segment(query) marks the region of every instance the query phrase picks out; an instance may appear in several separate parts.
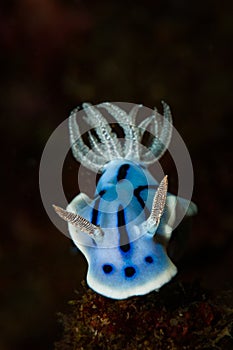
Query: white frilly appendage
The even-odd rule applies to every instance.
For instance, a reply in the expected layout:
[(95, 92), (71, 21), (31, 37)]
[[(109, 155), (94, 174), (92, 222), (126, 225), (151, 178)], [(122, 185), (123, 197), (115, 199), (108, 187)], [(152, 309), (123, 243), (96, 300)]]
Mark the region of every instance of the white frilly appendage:
[(147, 232), (154, 235), (158, 226), (165, 207), (166, 202), (168, 185), (168, 180), (166, 175), (161, 182), (155, 194), (153, 201), (151, 213), (147, 220), (142, 224), (144, 228), (145, 228)]
[(68, 211), (58, 206), (54, 205), (53, 205), (55, 212), (64, 220), (70, 223), (76, 227), (81, 231), (84, 232), (94, 239), (97, 242), (101, 242), (104, 235), (104, 234), (101, 228), (94, 225), (90, 222), (81, 216), (77, 214)]
[[(118, 159), (122, 159), (140, 162), (146, 165), (154, 162), (160, 158), (167, 149), (171, 139), (172, 131), (172, 119), (170, 109), (166, 103), (162, 102), (163, 106), (163, 118), (155, 108), (154, 114), (148, 117), (138, 125), (136, 125), (136, 118), (138, 111), (143, 105), (135, 105), (129, 113), (125, 111), (118, 106), (111, 103), (108, 102), (99, 104), (95, 108), (92, 104), (84, 103), (83, 107), (85, 114), (84, 120), (94, 129), (98, 138), (89, 131), (88, 136), (91, 149), (84, 143), (76, 118), (77, 118), (78, 109), (73, 110), (69, 118), (69, 124), (70, 140), (73, 154), (76, 159), (89, 169), (99, 172), (106, 163), (112, 160)], [(122, 144), (118, 139), (116, 134), (101, 113), (99, 109), (101, 108), (106, 110), (116, 121), (124, 131), (124, 143)], [(148, 126), (152, 136), (152, 143), (147, 146), (147, 152), (144, 147), (140, 147), (145, 132)]]

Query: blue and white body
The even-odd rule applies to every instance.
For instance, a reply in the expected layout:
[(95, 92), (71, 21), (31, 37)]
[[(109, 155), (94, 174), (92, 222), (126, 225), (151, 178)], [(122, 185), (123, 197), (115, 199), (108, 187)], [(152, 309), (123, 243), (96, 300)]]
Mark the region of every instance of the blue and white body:
[[(64, 220), (68, 221), (70, 235), (76, 246), (82, 251), (88, 261), (87, 283), (95, 291), (107, 297), (115, 299), (123, 299), (136, 295), (143, 295), (158, 289), (166, 283), (177, 273), (177, 269), (168, 256), (166, 251), (166, 247), (171, 235), (177, 206), (183, 207), (187, 204), (185, 200), (167, 193), (167, 176), (159, 184), (150, 173), (147, 166), (160, 158), (167, 148), (171, 139), (172, 127), (172, 121), (169, 107), (164, 103), (164, 116), (159, 115), (156, 111), (137, 126), (135, 121), (139, 106), (135, 106), (128, 114), (116, 105), (109, 103), (103, 103), (95, 107), (89, 104), (84, 104), (85, 119), (95, 130), (95, 134), (89, 133), (90, 149), (84, 142), (81, 136), (76, 118), (77, 110), (71, 113), (69, 124), (72, 151), (76, 159), (90, 169), (101, 173), (93, 199), (82, 193), (75, 197), (65, 210), (54, 205), (55, 210)], [(101, 113), (102, 108), (114, 118), (124, 131), (124, 143), (119, 140)], [(145, 130), (149, 125), (154, 136), (150, 145), (146, 151), (141, 143)], [(197, 209), (192, 202), (186, 209), (186, 215), (192, 215)]]

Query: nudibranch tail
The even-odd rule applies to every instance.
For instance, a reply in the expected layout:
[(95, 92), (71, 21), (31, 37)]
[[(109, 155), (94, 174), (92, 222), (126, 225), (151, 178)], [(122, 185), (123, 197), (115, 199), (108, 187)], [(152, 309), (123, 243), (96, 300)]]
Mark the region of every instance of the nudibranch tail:
[(65, 210), (59, 206), (53, 205), (55, 211), (61, 218), (70, 223), (79, 229), (83, 232), (87, 233), (92, 238), (96, 241), (101, 241), (104, 235), (103, 231), (98, 227), (91, 223), (87, 220), (81, 216)]
[[(73, 154), (76, 159), (88, 168), (96, 172), (100, 172), (104, 165), (108, 162), (117, 159), (122, 159), (134, 161), (146, 164), (151, 164), (160, 158), (168, 147), (171, 138), (172, 130), (172, 119), (170, 109), (166, 103), (162, 102), (165, 116), (161, 116), (155, 108), (153, 115), (148, 117), (138, 125), (136, 125), (136, 117), (142, 105), (135, 105), (128, 113), (115, 104), (107, 102), (100, 104), (95, 107), (88, 103), (84, 103), (83, 107), (85, 115), (84, 119), (95, 131), (98, 137), (95, 137), (89, 130), (88, 134), (90, 146), (90, 149), (85, 143), (82, 138), (76, 118), (77, 118), (78, 109), (73, 110), (69, 118), (69, 124), (70, 140)], [(124, 141), (122, 145), (116, 134), (112, 129), (110, 125), (101, 113), (100, 109), (104, 109), (114, 118), (124, 131)], [(142, 141), (145, 131), (149, 125), (152, 138), (151, 144), (147, 146), (148, 151), (142, 150)]]

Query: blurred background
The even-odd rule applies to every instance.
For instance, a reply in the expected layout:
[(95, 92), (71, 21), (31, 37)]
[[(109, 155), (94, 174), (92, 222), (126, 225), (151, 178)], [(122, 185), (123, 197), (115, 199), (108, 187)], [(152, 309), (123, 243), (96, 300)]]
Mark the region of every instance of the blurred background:
[[(162, 98), (172, 107), (174, 124), (186, 143), (192, 158), (195, 176), (195, 185), (193, 199), (198, 205), (199, 213), (193, 221), (191, 236), (185, 252), (178, 265), (180, 270), (178, 278), (182, 281), (200, 280), (203, 286), (211, 290), (218, 290), (233, 287), (232, 155), (232, 115), (233, 111), (232, 86), (233, 36), (232, 1), (202, 1), (125, 1), (32, 0), (2, 0), (0, 4), (0, 67), (1, 135), (2, 147), (1, 165), (2, 180), (1, 193), (0, 290), (0, 350), (25, 349), (44, 350), (53, 348), (53, 342), (61, 336), (56, 313), (67, 311), (67, 301), (75, 297), (74, 290), (79, 288), (86, 271), (86, 263), (81, 254), (73, 252), (71, 242), (54, 227), (47, 216), (40, 199), (38, 179), (38, 172), (41, 155), (47, 140), (55, 128), (67, 117), (72, 109), (83, 102), (121, 101), (139, 103), (149, 107), (159, 106)], [(71, 199), (77, 193), (72, 183), (76, 180), (78, 166), (69, 153), (64, 183), (67, 199)]]

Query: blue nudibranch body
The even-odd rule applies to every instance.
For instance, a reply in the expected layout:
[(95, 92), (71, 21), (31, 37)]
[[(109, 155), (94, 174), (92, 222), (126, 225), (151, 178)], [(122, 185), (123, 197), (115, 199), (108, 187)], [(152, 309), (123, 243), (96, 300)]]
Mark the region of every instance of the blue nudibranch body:
[[(143, 295), (158, 289), (172, 278), (176, 274), (177, 269), (166, 253), (166, 246), (172, 233), (172, 227), (175, 220), (176, 207), (183, 207), (186, 200), (167, 193), (167, 176), (159, 184), (150, 173), (147, 166), (160, 158), (167, 148), (171, 139), (172, 127), (172, 121), (169, 107), (164, 103), (164, 117), (156, 112), (138, 125), (134, 122), (140, 105), (135, 106), (128, 114), (115, 104), (103, 103), (95, 107), (89, 104), (84, 104), (85, 119), (95, 130), (95, 134), (89, 133), (90, 148), (83, 142), (76, 119), (77, 110), (71, 113), (69, 121), (69, 127), (72, 151), (75, 158), (88, 168), (101, 173), (93, 200), (86, 195), (82, 193), (75, 197), (65, 210), (59, 207), (54, 206), (55, 210), (64, 220), (68, 221), (69, 230), (72, 240), (85, 256), (88, 262), (87, 282), (90, 287), (97, 292), (107, 297), (115, 299), (122, 299), (137, 295)], [(107, 111), (118, 123), (124, 131), (124, 141), (122, 145), (101, 113), (101, 109)], [(150, 145), (146, 150), (141, 143), (145, 130), (149, 125), (153, 131), (154, 136)], [(197, 209), (192, 202), (187, 211), (186, 215), (192, 215)]]

